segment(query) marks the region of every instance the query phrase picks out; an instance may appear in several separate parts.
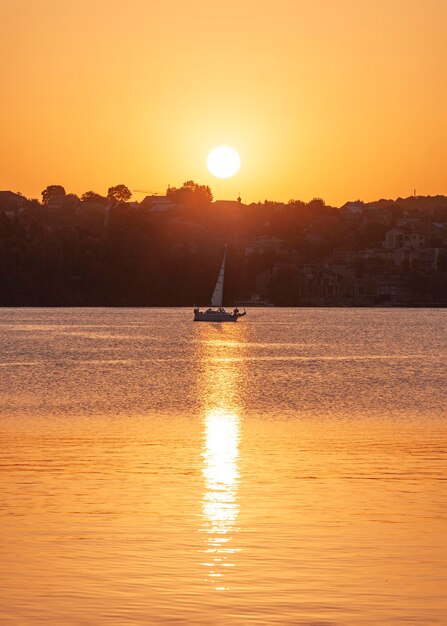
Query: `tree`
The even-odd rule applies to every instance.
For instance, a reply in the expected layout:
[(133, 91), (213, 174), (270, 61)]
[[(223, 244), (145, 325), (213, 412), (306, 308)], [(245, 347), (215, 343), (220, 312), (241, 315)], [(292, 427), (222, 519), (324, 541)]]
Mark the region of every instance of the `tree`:
[(103, 203), (107, 203), (107, 198), (95, 192), (91, 191), (87, 191), (81, 196), (81, 200), (84, 202), (100, 203), (105, 204)]
[(64, 209), (73, 209), (77, 207), (79, 205), (80, 201), (79, 197), (75, 194), (71, 193), (65, 196), (64, 203)]
[(109, 188), (108, 191), (107, 198), (116, 202), (126, 202), (131, 198), (132, 194), (130, 190), (124, 184), (120, 184)]
[(325, 202), (322, 198), (316, 197), (312, 199), (308, 204), (309, 207), (312, 208), (320, 209), (326, 206), (325, 203)]
[(210, 187), (205, 185), (200, 185), (191, 180), (183, 183), (182, 188), (168, 188), (166, 194), (174, 203), (183, 205), (188, 208), (193, 207), (198, 207), (207, 206), (211, 204), (213, 197)]
[(41, 192), (43, 204), (47, 205), (50, 201), (57, 198), (62, 200), (66, 194), (64, 187), (60, 185), (49, 185)]

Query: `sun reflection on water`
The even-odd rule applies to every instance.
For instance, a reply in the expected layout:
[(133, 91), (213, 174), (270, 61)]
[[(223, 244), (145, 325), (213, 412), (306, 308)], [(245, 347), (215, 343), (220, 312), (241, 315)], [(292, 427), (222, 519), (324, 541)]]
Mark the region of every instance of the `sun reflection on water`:
[(207, 575), (214, 585), (216, 590), (228, 590), (228, 568), (235, 567), (235, 556), (238, 551), (234, 541), (237, 530), (237, 521), (239, 513), (238, 491), (240, 477), (239, 470), (240, 410), (237, 402), (240, 373), (233, 363), (227, 363), (224, 358), (239, 353), (242, 344), (233, 338), (226, 341), (218, 340), (204, 342), (204, 360), (206, 364), (203, 378), (204, 422), (203, 449), (202, 453), (203, 461), (204, 492), (202, 500), (202, 531), (206, 533), (205, 560), (203, 564), (207, 569)]
[[(231, 546), (232, 533), (238, 517), (239, 509), (237, 498), (239, 475), (238, 463), (239, 449), (239, 419), (236, 414), (223, 408), (218, 408), (209, 412), (205, 418), (205, 440), (203, 457), (204, 461), (203, 473), (205, 480), (205, 490), (202, 507), (204, 522), (204, 529), (207, 534), (207, 553), (209, 558), (206, 564), (209, 568), (209, 577), (214, 578), (221, 578), (224, 574), (223, 568), (234, 566), (233, 555), (237, 550)], [(226, 587), (217, 587), (223, 589)]]
[(239, 421), (236, 415), (223, 409), (217, 409), (207, 415), (205, 421), (205, 447), (204, 458), (205, 462), (203, 472), (206, 483), (206, 492), (204, 498), (203, 512), (211, 527), (213, 532), (222, 533), (229, 532), (237, 518), (238, 508), (236, 501), (237, 484), (239, 476), (237, 464), (239, 437)]

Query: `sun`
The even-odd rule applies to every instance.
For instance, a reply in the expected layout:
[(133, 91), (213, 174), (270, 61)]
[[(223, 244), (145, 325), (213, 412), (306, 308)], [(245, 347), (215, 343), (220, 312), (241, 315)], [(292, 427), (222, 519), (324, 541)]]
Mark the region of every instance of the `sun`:
[(221, 178), (229, 178), (235, 175), (240, 170), (240, 157), (236, 150), (228, 146), (217, 146), (209, 152), (207, 159), (207, 166), (210, 173), (216, 177)]

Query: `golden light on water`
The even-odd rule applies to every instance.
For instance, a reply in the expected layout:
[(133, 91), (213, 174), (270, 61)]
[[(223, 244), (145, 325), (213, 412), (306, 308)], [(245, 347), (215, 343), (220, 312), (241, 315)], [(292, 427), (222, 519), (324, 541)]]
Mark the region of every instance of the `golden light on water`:
[(206, 490), (203, 507), (204, 515), (209, 522), (210, 528), (213, 533), (227, 533), (232, 527), (237, 518), (238, 510), (236, 499), (239, 475), (237, 461), (239, 454), (239, 418), (235, 414), (222, 409), (217, 409), (206, 416), (205, 421), (205, 445), (203, 474), (206, 482)]
[[(238, 518), (239, 508), (237, 500), (237, 496), (239, 477), (238, 462), (239, 450), (239, 419), (237, 415), (226, 410), (218, 408), (207, 415), (205, 419), (205, 427), (204, 460), (203, 473), (205, 481), (205, 492), (203, 498), (203, 509), (204, 529), (207, 534), (207, 552), (209, 559), (206, 564), (209, 569), (209, 578), (220, 578), (224, 575), (223, 568), (235, 566), (233, 556), (237, 550), (231, 547), (232, 533)], [(218, 590), (226, 587), (217, 587)]]
[[(203, 380), (204, 415), (203, 422), (203, 463), (204, 491), (202, 501), (202, 529), (206, 535), (204, 552), (208, 556), (203, 564), (208, 570), (208, 577), (216, 583), (216, 590), (228, 590), (228, 581), (224, 578), (228, 568), (236, 567), (235, 556), (239, 550), (234, 543), (239, 513), (238, 493), (240, 476), (239, 467), (239, 449), (241, 434), (241, 418), (237, 400), (240, 381), (240, 373), (231, 357), (240, 350), (241, 345), (233, 335), (235, 329), (225, 329), (226, 337), (207, 338), (202, 344), (204, 361)], [(214, 329), (209, 329), (210, 334), (214, 334)]]
[[(396, 310), (297, 309), (253, 310), (238, 324), (191, 324), (191, 311), (142, 309), (23, 309), (0, 310), (0, 336), (5, 349), (1, 360), (0, 397), (1, 420), (0, 551), (1, 624), (62, 626), (146, 626), (150, 624), (190, 624), (194, 626), (232, 626), (293, 624), (382, 625), (445, 624), (446, 427), (446, 350), (439, 347), (439, 336), (447, 334), (447, 319), (443, 310)], [(407, 333), (411, 327), (424, 330), (420, 343)], [(376, 359), (378, 346), (386, 352)]]

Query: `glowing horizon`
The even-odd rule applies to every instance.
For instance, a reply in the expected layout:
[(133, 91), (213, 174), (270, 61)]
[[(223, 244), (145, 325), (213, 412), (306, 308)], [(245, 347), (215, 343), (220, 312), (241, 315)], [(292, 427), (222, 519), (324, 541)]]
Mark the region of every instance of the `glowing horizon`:
[[(3, 146), (0, 162), (0, 188), (23, 192), (28, 197), (37, 197), (48, 184), (62, 184), (67, 191), (79, 194), (91, 190), (102, 193), (117, 183), (159, 194), (190, 179), (211, 186), (215, 198), (237, 198), (240, 191), (243, 202), (321, 198), (336, 207), (351, 199), (373, 200), (403, 196), (447, 194), (442, 152), (447, 140), (445, 113), (447, 90), (444, 44), (447, 4), (435, 0), (419, 3), (407, 0), (341, 0), (337, 2), (299, 0), (228, 2), (224, 17), (220, 7), (205, 1), (152, 3), (131, 0), (124, 11), (119, 0), (89, 2), (20, 0), (5, 3), (2, 13), (3, 32), (0, 47), (5, 62), (0, 70), (3, 84), (1, 131)], [(218, 180), (207, 171), (205, 159), (212, 145), (236, 146), (244, 166), (235, 178)]]

